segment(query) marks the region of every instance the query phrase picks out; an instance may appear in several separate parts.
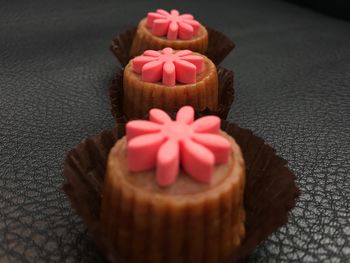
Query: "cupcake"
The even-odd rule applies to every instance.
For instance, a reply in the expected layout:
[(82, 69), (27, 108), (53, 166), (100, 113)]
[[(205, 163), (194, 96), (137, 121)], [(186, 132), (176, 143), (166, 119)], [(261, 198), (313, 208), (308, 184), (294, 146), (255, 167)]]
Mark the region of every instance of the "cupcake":
[(167, 47), (160, 51), (150, 50), (145, 51), (142, 55), (131, 60), (124, 69), (123, 78), (123, 84), (124, 94), (123, 107), (126, 117), (130, 119), (144, 117), (151, 108), (160, 108), (168, 112), (176, 111), (181, 107), (185, 105), (193, 106), (197, 111), (207, 109), (216, 110), (218, 103), (218, 76), (216, 67), (213, 62), (204, 55), (187, 50), (177, 50)]
[(206, 52), (208, 45), (208, 34), (207, 29), (194, 19), (193, 15), (189, 14), (181, 14), (175, 9), (170, 11), (170, 13), (159, 8), (156, 12), (151, 12), (139, 22), (136, 33), (131, 46), (130, 53), (130, 57), (134, 57), (141, 54), (146, 50), (151, 49), (161, 49), (166, 47), (170, 47), (174, 49), (189, 49), (203, 54)]
[(215, 116), (205, 116), (194, 121), (194, 109), (188, 105), (179, 110), (174, 121), (161, 109), (152, 109), (149, 114), (149, 120), (136, 120), (128, 122), (126, 126), (126, 136), (118, 140), (109, 153), (102, 197), (100, 220), (101, 232), (118, 254), (128, 262), (150, 262), (154, 263), (183, 262), (222, 262), (232, 255), (240, 245), (245, 234), (245, 213), (243, 205), (243, 195), (245, 180), (245, 165), (240, 148), (232, 137), (220, 130), (220, 119)]

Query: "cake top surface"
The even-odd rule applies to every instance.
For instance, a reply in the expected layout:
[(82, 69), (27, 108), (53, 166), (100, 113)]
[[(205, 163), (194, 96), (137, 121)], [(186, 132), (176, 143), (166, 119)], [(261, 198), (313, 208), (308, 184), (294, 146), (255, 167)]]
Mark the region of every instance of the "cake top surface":
[(187, 84), (195, 83), (197, 75), (203, 71), (204, 67), (204, 57), (196, 54), (189, 50), (178, 50), (176, 51), (169, 47), (168, 47), (158, 51), (152, 50), (146, 50), (141, 56), (135, 57), (132, 61), (132, 65), (133, 71), (141, 75), (141, 79), (146, 82), (155, 82), (162, 81), (163, 84), (167, 86), (174, 86), (177, 82)]
[(161, 37), (165, 37), (170, 40), (174, 40), (178, 39), (185, 40), (189, 40), (198, 34), (200, 27), (200, 23), (194, 19), (193, 15), (189, 14), (180, 14), (178, 10), (174, 9), (169, 12), (162, 9), (157, 9), (156, 12), (149, 12), (147, 16), (147, 20), (146, 25), (151, 31), (153, 35)]
[(185, 172), (198, 182), (207, 183), (211, 182), (213, 172), (215, 164), (222, 164), (228, 162), (230, 151), (230, 142), (219, 134), (221, 120), (216, 116), (207, 116), (194, 120), (194, 111), (192, 107), (188, 106), (183, 106), (177, 113), (176, 120), (172, 120), (167, 113), (159, 109), (151, 109), (149, 115), (149, 120), (136, 120), (128, 122), (126, 126), (128, 169), (132, 172), (140, 172), (156, 168), (156, 177), (157, 183), (161, 186), (167, 186), (172, 184), (176, 179), (179, 173), (180, 165)]

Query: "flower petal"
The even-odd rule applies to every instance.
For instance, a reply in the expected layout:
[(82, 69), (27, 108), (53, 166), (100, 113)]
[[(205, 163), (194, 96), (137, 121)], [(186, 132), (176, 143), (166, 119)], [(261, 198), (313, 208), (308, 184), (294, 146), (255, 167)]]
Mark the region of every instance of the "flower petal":
[(216, 163), (225, 163), (228, 161), (231, 148), (231, 146), (228, 140), (223, 137), (224, 136), (213, 134), (201, 134), (197, 133), (192, 137), (193, 141), (194, 141), (200, 144), (209, 150), (214, 154)]
[(202, 72), (204, 68), (204, 60), (202, 56), (196, 55), (189, 55), (185, 56), (182, 56), (181, 59), (184, 60), (185, 60), (195, 65), (198, 73)]
[(179, 32), (178, 34), (180, 39), (184, 40), (188, 40), (192, 38), (194, 34), (194, 30), (193, 28), (190, 24), (182, 22), (179, 22)]
[(176, 115), (176, 121), (181, 122), (186, 124), (190, 124), (193, 123), (194, 119), (194, 111), (193, 107), (189, 106), (185, 106), (181, 108), (180, 108)]
[(179, 59), (174, 61), (176, 72), (176, 79), (181, 83), (189, 84), (191, 83), (195, 83), (196, 81), (196, 66), (191, 63), (184, 60), (181, 60)]
[(126, 125), (126, 132), (127, 140), (129, 141), (135, 137), (151, 133), (155, 133), (160, 131), (161, 127), (162, 126), (158, 124), (150, 121), (144, 120), (132, 120), (134, 121), (129, 121)]
[(176, 55), (176, 56), (180, 57), (190, 55), (193, 53), (191, 50), (181, 50), (175, 53)]
[(163, 36), (167, 34), (168, 29), (170, 21), (171, 20), (165, 19), (155, 19), (152, 26), (152, 31), (153, 35), (158, 36)]
[(157, 157), (157, 162), (156, 175), (157, 181), (160, 186), (166, 186), (172, 184), (176, 179), (179, 172), (179, 164), (180, 160), (179, 151), (179, 147), (178, 142), (172, 140), (168, 140), (161, 146), (158, 152)]
[(176, 40), (178, 35), (178, 25), (175, 21), (171, 22), (169, 26), (167, 35), (167, 39), (172, 40)]
[(220, 118), (216, 116), (206, 116), (198, 119), (191, 125), (194, 131), (200, 133), (206, 133), (219, 134), (220, 126), (220, 122), (221, 124)]
[(167, 10), (161, 9), (157, 9), (156, 12), (165, 16), (171, 15), (168, 13), (170, 12), (165, 11)]
[(214, 170), (214, 166), (215, 160), (214, 155), (207, 149), (203, 146), (190, 140), (187, 140), (182, 143), (181, 152), (181, 161), (184, 171), (190, 175), (195, 179), (201, 182), (206, 183), (211, 183), (212, 174)]
[(139, 74), (141, 74), (143, 66), (148, 63), (155, 60), (157, 58), (145, 56), (138, 56), (133, 59), (132, 60), (132, 67), (135, 72)]
[(144, 171), (151, 169), (155, 167), (157, 154), (160, 147), (165, 140), (164, 136), (160, 133), (153, 134), (148, 134), (136, 137), (132, 139), (128, 142), (127, 149), (127, 153), (128, 167), (129, 171), (136, 172)]
[(150, 121), (160, 124), (164, 124), (169, 122), (172, 121), (168, 114), (165, 112), (163, 110), (154, 108), (155, 109), (151, 109), (149, 113), (149, 117)]
[(163, 15), (158, 13), (153, 12), (149, 12), (147, 16), (147, 19), (146, 26), (150, 28), (152, 27), (154, 20), (159, 19), (165, 18), (167, 17)]
[(194, 16), (190, 14), (186, 14), (186, 13), (179, 16), (183, 19), (190, 20), (194, 19)]
[(146, 56), (154, 57), (158, 57), (162, 55), (161, 54), (159, 51), (151, 50), (148, 50), (144, 51), (143, 55)]
[(176, 84), (175, 71), (175, 66), (172, 61), (168, 61), (164, 63), (163, 68), (163, 72), (162, 81), (164, 85), (169, 86), (173, 86)]
[(172, 10), (171, 10), (170, 14), (173, 16), (179, 16), (179, 11), (175, 9), (174, 9)]
[(158, 60), (154, 61), (153, 61), (146, 64), (142, 67), (142, 73), (141, 77), (143, 81), (148, 82), (156, 82), (160, 80), (162, 76), (162, 74), (163, 62)]
[(172, 48), (168, 47), (167, 47), (163, 49), (162, 52), (163, 54), (168, 55), (173, 54), (174, 50)]
[(197, 35), (198, 32), (200, 28), (200, 24), (199, 22), (195, 20), (186, 19), (184, 20), (183, 21), (183, 22), (188, 24), (192, 26), (193, 28), (193, 35)]

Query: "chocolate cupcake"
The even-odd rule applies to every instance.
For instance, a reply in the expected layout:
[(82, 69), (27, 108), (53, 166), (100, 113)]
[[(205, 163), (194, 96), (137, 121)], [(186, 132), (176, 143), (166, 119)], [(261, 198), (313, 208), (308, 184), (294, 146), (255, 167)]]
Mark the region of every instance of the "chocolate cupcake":
[(125, 115), (130, 119), (135, 118), (141, 118), (146, 115), (151, 108), (160, 108), (168, 112), (173, 112), (185, 105), (193, 106), (198, 111), (208, 108), (211, 110), (216, 110), (218, 103), (218, 76), (216, 67), (206, 56), (187, 50), (179, 50), (175, 51), (170, 48), (165, 48), (159, 51), (149, 50), (145, 51), (142, 56), (138, 56), (129, 62), (124, 71), (123, 81), (124, 97), (123, 106)]
[(195, 20), (192, 14), (181, 14), (175, 9), (170, 11), (170, 13), (159, 8), (156, 12), (152, 12), (148, 13), (147, 17), (142, 19), (138, 24), (137, 31), (133, 40), (130, 51), (130, 56), (134, 57), (141, 54), (146, 50), (151, 49), (161, 49), (166, 47), (170, 47), (174, 49), (189, 49), (203, 54), (206, 52), (208, 45), (208, 33), (205, 27)]
[(130, 262), (214, 262), (223, 262), (239, 247), (245, 234), (245, 213), (243, 205), (243, 195), (245, 180), (245, 165), (240, 148), (232, 137), (220, 130), (220, 119), (215, 116), (206, 116), (194, 121), (194, 111), (192, 107), (187, 106), (180, 109), (174, 122), (164, 111), (155, 108), (150, 111), (150, 121), (140, 120), (130, 121), (126, 127), (126, 137), (119, 139), (109, 154), (104, 184), (100, 218), (101, 232), (121, 257)]

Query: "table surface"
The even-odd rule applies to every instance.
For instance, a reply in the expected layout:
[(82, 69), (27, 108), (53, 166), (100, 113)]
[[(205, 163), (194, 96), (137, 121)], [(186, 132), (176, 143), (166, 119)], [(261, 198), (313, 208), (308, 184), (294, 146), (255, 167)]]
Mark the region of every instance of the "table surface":
[(148, 11), (161, 7), (167, 9), (174, 7), (195, 14), (198, 20), (229, 35), (238, 46), (221, 65), (235, 71), (236, 98), (228, 119), (266, 139), (288, 163), (295, 172), (302, 193), (296, 207), (290, 215), (289, 223), (260, 245), (247, 262), (350, 262), (350, 30), (350, 24), (282, 1), (272, 0), (203, 1), (199, 2), (173, 1), (172, 5), (163, 2), (133, 1), (65, 1), (50, 2), (44, 1), (3, 1), (0, 5), (0, 262), (97, 262), (103, 260), (80, 219), (71, 208), (68, 200), (62, 190), (63, 176), (63, 163), (66, 153), (83, 139), (113, 126), (108, 94), (109, 83), (119, 64), (109, 50), (110, 40), (119, 32), (134, 25)]

